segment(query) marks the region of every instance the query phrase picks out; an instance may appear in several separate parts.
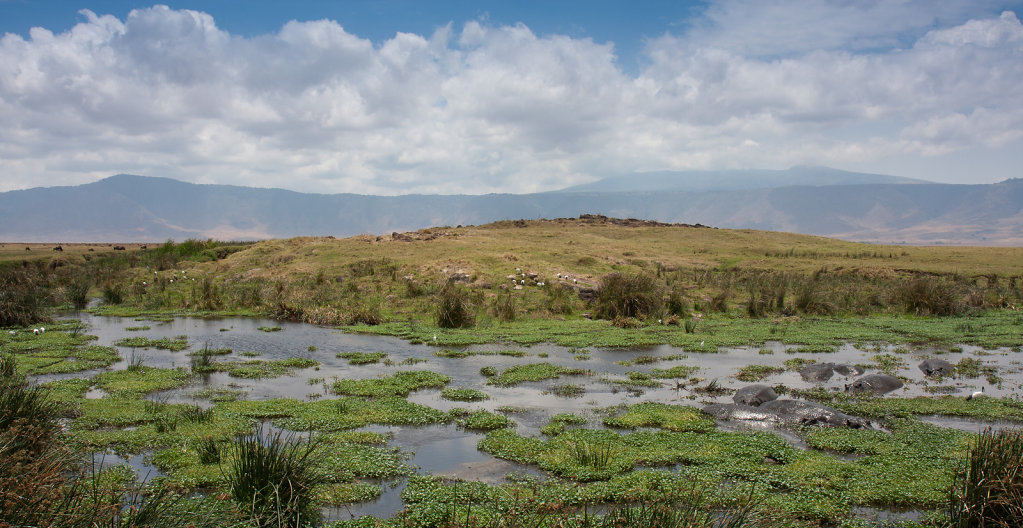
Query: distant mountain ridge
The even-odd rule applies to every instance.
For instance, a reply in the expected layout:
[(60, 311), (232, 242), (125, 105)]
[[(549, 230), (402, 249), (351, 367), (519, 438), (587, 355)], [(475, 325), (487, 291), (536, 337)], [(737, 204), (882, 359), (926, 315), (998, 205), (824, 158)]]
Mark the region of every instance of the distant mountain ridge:
[(1023, 180), (1014, 179), (994, 184), (962, 185), (927, 183), (863, 183), (706, 190), (563, 191), (529, 194), (368, 196), (351, 194), (309, 194), (284, 190), (222, 185), (193, 184), (165, 178), (117, 175), (87, 185), (41, 188), (0, 193), (0, 241), (113, 242), (180, 240), (188, 238), (256, 239), (301, 236), (349, 236), (363, 233), (380, 234), (446, 225), (481, 224), (504, 219), (574, 217), (585, 213), (732, 228), (745, 228), (794, 232), (868, 242), (923, 244), (1023, 245)]
[(783, 170), (750, 169), (706, 171), (664, 171), (644, 172), (607, 178), (595, 182), (569, 187), (555, 192), (619, 192), (642, 191), (704, 191), (737, 190), (801, 186), (820, 186), (843, 185), (933, 183), (922, 180), (877, 174), (852, 172), (826, 167), (798, 166)]

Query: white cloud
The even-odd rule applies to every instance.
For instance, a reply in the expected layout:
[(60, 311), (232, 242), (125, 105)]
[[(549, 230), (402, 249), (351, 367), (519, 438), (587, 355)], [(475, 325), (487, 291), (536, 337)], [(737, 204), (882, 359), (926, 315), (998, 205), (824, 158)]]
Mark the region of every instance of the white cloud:
[(608, 174), (656, 169), (782, 167), (797, 164), (858, 165), (911, 156), (947, 156), (973, 149), (1010, 148), (1020, 141), (1023, 128), (1023, 26), (1012, 12), (973, 16), (968, 3), (862, 2), (745, 3), (725, 0), (709, 7), (702, 21), (680, 35), (666, 35), (647, 43), (647, 65), (634, 77), (620, 71), (612, 45), (557, 35), (540, 37), (524, 25), (494, 26), (479, 22), (441, 28), (432, 35), (399, 34), (377, 45), (348, 32), (337, 21), (288, 22), (277, 33), (245, 39), (222, 30), (208, 14), (159, 6), (132, 12), (124, 21), (83, 11), (84, 21), (63, 34), (33, 28), (28, 39), (9, 34), (0, 39), (0, 190), (45, 185), (84, 183), (119, 172), (168, 176), (190, 181), (283, 187), (304, 191), (394, 194), (411, 192), (446, 193), (525, 192), (557, 188)]

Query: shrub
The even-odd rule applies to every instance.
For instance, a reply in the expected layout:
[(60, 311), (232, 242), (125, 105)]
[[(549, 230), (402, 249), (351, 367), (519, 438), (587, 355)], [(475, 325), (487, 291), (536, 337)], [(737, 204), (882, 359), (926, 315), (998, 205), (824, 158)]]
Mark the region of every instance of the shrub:
[(436, 314), (438, 326), (444, 328), (464, 328), (473, 326), (475, 322), (475, 316), (468, 291), (464, 288), (453, 283), (447, 283), (439, 294)]
[(321, 513), (313, 498), (312, 488), (321, 481), (313, 467), (314, 444), (296, 441), (291, 437), (282, 438), (280, 432), (264, 435), (260, 430), (249, 435), (236, 439), (234, 445), (234, 463), (227, 473), (231, 496), (248, 514), (256, 527), (300, 527), (317, 525), (321, 518)]
[(88, 303), (88, 293), (90, 286), (87, 278), (80, 278), (63, 287), (63, 295), (67, 302), (76, 309), (82, 309), (86, 307)]
[(119, 285), (110, 282), (103, 286), (103, 298), (105, 303), (110, 304), (121, 304), (123, 301), (123, 288)]
[(568, 315), (573, 312), (573, 290), (563, 285), (556, 284), (545, 288), (546, 295), (542, 303), (544, 309), (553, 314)]
[(683, 316), (688, 313), (689, 307), (685, 297), (679, 292), (673, 289), (669, 295), (666, 304), (666, 308), (669, 314), (675, 316)]
[(598, 318), (609, 319), (643, 317), (660, 310), (663, 301), (660, 289), (653, 277), (645, 274), (625, 275), (615, 272), (601, 278), (598, 288), (595, 313)]
[(1005, 528), (1023, 526), (1023, 432), (1006, 430), (993, 432), (989, 429), (981, 433), (971, 448), (962, 468), (958, 471), (950, 495), (949, 521), (952, 528), (961, 528), (979, 526), (1001, 527)]
[(516, 306), (515, 299), (510, 292), (505, 291), (498, 294), (493, 300), (491, 307), (491, 313), (500, 320), (507, 322), (514, 321), (516, 316)]
[(962, 296), (956, 289), (954, 284), (947, 280), (941, 280), (931, 277), (920, 277), (907, 282), (896, 288), (892, 295), (891, 304), (902, 304), (907, 312), (923, 315), (934, 315), (941, 316), (962, 314), (967, 308)]
[(0, 272), (0, 326), (27, 326), (45, 317), (44, 301), (47, 296), (46, 287), (43, 279), (40, 275), (29, 270), (13, 269), (5, 269)]

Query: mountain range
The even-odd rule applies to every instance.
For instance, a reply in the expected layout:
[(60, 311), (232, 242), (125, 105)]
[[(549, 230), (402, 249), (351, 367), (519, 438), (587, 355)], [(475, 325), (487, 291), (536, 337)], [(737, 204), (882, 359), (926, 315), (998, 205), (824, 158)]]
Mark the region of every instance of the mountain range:
[(352, 194), (317, 194), (240, 186), (193, 184), (166, 178), (118, 175), (85, 185), (37, 188), (0, 193), (0, 240), (14, 242), (150, 242), (196, 238), (247, 239), (391, 233), (434, 226), (480, 224), (504, 219), (572, 217), (591, 214), (713, 226), (794, 232), (875, 243), (983, 245), (1023, 245), (1023, 178), (979, 185), (941, 184), (890, 176), (847, 172), (823, 167), (797, 167), (782, 171), (706, 171), (640, 173), (549, 192), (526, 194), (373, 196)]

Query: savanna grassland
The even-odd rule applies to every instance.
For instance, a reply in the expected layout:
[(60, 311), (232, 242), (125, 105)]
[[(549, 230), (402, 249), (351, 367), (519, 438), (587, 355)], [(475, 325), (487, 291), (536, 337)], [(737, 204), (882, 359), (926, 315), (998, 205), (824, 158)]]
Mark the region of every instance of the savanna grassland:
[[(872, 246), (794, 234), (675, 225), (588, 216), (576, 219), (512, 221), (348, 238), (302, 238), (246, 243), (189, 240), (115, 250), (98, 245), (63, 251), (0, 251), (0, 343), (3, 396), (0, 412), (0, 490), (0, 510), (32, 512), (0, 518), (14, 526), (315, 526), (321, 524), (319, 506), (365, 503), (382, 495), (386, 482), (401, 481), (403, 510), (390, 518), (337, 521), (334, 526), (594, 527), (631, 526), (869, 526), (867, 511), (912, 512), (891, 524), (910, 526), (1010, 526), (1022, 517), (1019, 427), (979, 435), (926, 422), (928, 416), (1023, 424), (1017, 369), (1000, 371), (984, 359), (998, 353), (1010, 364), (1023, 343), (1023, 248)], [(364, 350), (338, 352), (346, 373), (373, 369), (374, 375), (326, 377), (313, 345), (293, 357), (267, 357), (197, 344), (187, 336), (157, 336), (152, 327), (179, 317), (260, 317), (336, 328), (349, 334), (394, 336), (432, 351), (423, 357)], [(699, 406), (734, 390), (701, 376), (701, 361), (712, 362), (715, 351), (748, 347), (756, 357), (795, 354), (790, 361), (744, 365), (725, 383), (770, 382), (784, 397), (822, 403), (875, 425), (863, 428), (802, 425), (754, 430), (723, 428)], [(400, 445), (371, 427), (450, 427), (480, 435), (478, 451), (533, 473), (515, 474), (497, 484), (418, 474)], [(874, 396), (816, 387), (788, 387), (772, 380), (851, 344), (871, 359), (861, 367), (900, 375), (921, 394)], [(634, 399), (610, 406), (586, 405), (583, 412), (552, 412), (501, 405), (498, 396), (525, 386), (554, 401), (591, 397), (597, 386), (611, 396), (627, 389)], [(144, 485), (123, 465), (100, 471), (83, 470), (78, 462), (95, 451), (144, 456), (164, 475)], [(301, 398), (246, 398), (242, 380), (286, 379), (298, 372), (320, 393)], [(79, 322), (55, 314), (75, 309), (131, 319), (130, 337), (102, 344)], [(925, 382), (905, 374), (911, 360), (962, 355), (952, 375)], [(592, 356), (668, 344), (676, 353), (638, 356), (614, 364), (630, 370), (614, 375), (591, 368)], [(186, 366), (148, 366), (135, 350), (181, 351)], [(967, 399), (956, 384), (965, 379), (985, 379), (999, 394)], [(163, 402), (158, 395), (197, 385), (196, 404)], [(522, 433), (522, 412), (544, 415), (537, 434)], [(270, 424), (278, 430), (309, 433), (306, 441), (253, 429)], [(225, 375), (239, 383), (213, 387), (200, 380)], [(291, 330), (265, 324), (256, 333), (287, 336)], [(486, 364), (456, 375), (454, 366), (473, 361)], [(458, 406), (426, 405), (423, 393)], [(530, 347), (558, 349), (534, 354)]]

